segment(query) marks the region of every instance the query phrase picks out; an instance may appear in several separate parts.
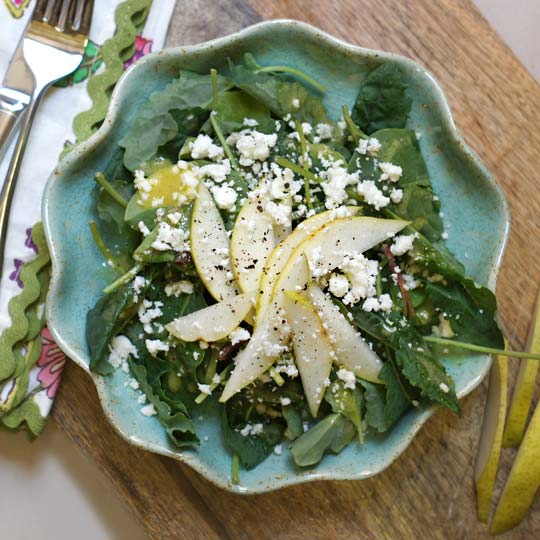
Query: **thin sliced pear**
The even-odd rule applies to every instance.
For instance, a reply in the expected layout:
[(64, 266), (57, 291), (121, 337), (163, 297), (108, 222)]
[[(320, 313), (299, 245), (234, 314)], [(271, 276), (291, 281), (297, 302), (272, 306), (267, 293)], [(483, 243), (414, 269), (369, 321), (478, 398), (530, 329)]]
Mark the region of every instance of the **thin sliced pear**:
[(327, 332), (334, 349), (337, 362), (360, 377), (371, 382), (382, 383), (378, 376), (383, 364), (381, 360), (364, 339), (351, 324), (332, 301), (318, 286), (311, 284), (308, 289), (308, 295), (317, 312)]
[(199, 186), (197, 197), (195, 201), (192, 213), (190, 239), (192, 256), (198, 275), (211, 295), (219, 302), (229, 297), (239, 294), (232, 272), (229, 255), (229, 242), (224, 223), (211, 195), (205, 185), (201, 182)]
[[(370, 249), (398, 232), (409, 223), (404, 221), (379, 219), (367, 217), (351, 217), (336, 220), (318, 229), (297, 246), (281, 272), (274, 286), (270, 305), (264, 315), (258, 318), (255, 330), (246, 348), (239, 353), (235, 360), (235, 367), (219, 401), (227, 401), (230, 397), (257, 378), (271, 366), (283, 350), (288, 337), (284, 331), (283, 312), (284, 291), (301, 291), (306, 289), (311, 278), (305, 255), (313, 254), (315, 249), (319, 249), (320, 264), (332, 269), (341, 263), (345, 253), (361, 252)], [(366, 368), (366, 375), (360, 375), (370, 380), (377, 379), (378, 370), (374, 375)]]
[(475, 464), (475, 480), (477, 500), (477, 513), (479, 521), (487, 523), (491, 505), (501, 452), (503, 434), (507, 405), (508, 383), (508, 361), (506, 357), (498, 356), (494, 358), (490, 373), (488, 394), (484, 414), (481, 436)]
[(212, 342), (226, 338), (245, 318), (253, 306), (254, 299), (257, 294), (252, 292), (231, 297), (213, 305), (176, 319), (166, 325), (166, 329), (174, 336), (186, 342), (192, 342), (201, 340)]
[[(267, 261), (263, 271), (260, 286), (260, 292), (256, 308), (257, 316), (261, 317), (269, 305), (271, 299), (273, 287), (283, 268), (298, 245), (319, 228), (337, 219), (338, 213), (334, 210), (329, 210), (310, 217), (299, 224), (294, 231), (276, 246)], [(346, 207), (346, 212), (348, 216), (354, 216), (359, 211), (359, 207)]]
[[(510, 408), (504, 433), (503, 444), (504, 447), (514, 447), (519, 445), (523, 437), (532, 402), (538, 374), (539, 364), (538, 360), (525, 359), (527, 360), (521, 360), (518, 374), (512, 396)], [(537, 296), (535, 311), (530, 326), (526, 347), (526, 351), (536, 353), (540, 353), (540, 289)]]
[(540, 486), (540, 403), (538, 403), (529, 424), (497, 506), (490, 530), (492, 534), (501, 534), (518, 525), (525, 516)]
[(334, 353), (331, 343), (318, 315), (311, 304), (303, 297), (296, 293), (287, 293), (285, 299), (285, 308), (287, 320), (292, 329), (292, 343), (296, 364), (298, 368), (311, 415), (315, 418), (325, 392), (325, 382), (330, 374)]
[(249, 196), (239, 213), (232, 231), (230, 252), (233, 272), (240, 287), (245, 293), (258, 289), (262, 273), (266, 262), (275, 245), (274, 230), (272, 218), (263, 210), (268, 198), (265, 187), (267, 180), (263, 180), (255, 190)]

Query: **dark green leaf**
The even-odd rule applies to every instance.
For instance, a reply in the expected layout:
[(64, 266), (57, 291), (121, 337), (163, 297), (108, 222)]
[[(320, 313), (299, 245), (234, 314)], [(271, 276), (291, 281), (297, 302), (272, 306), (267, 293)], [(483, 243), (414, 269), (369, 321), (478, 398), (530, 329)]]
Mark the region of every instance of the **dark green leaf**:
[(362, 417), (363, 396), (358, 385), (353, 389), (345, 388), (344, 383), (340, 380), (335, 380), (326, 391), (325, 395), (325, 399), (331, 406), (334, 413), (340, 413), (351, 421), (354, 425), (357, 431), (360, 440), (363, 440)]
[(284, 436), (289, 440), (294, 440), (303, 434), (303, 424), (302, 417), (301, 413), (299, 409), (291, 405), (287, 406), (282, 406), (282, 414), (287, 424), (287, 427)]
[(393, 63), (387, 62), (369, 72), (363, 79), (352, 113), (352, 118), (366, 134), (370, 134), (377, 130), (385, 128), (402, 128), (406, 124), (413, 100), (406, 93), (407, 85), (404, 81), (403, 75), (400, 68)]
[[(210, 75), (202, 75), (188, 71), (182, 71), (180, 77), (174, 80), (161, 90), (154, 92), (140, 109), (129, 130), (120, 141), (120, 145), (125, 148), (124, 162), (126, 167), (132, 171), (157, 154), (159, 148), (171, 141), (180, 133), (185, 136), (194, 134), (200, 127), (202, 116), (206, 119), (207, 113), (203, 115), (201, 111), (208, 108), (213, 99), (213, 93)], [(218, 75), (218, 86), (222, 88), (226, 80)], [(182, 146), (179, 140), (178, 149)]]
[(154, 405), (158, 419), (165, 428), (169, 436), (175, 445), (179, 447), (198, 445), (199, 441), (195, 431), (195, 427), (186, 408), (182, 403), (178, 401), (174, 409), (157, 395), (149, 382), (146, 367), (130, 361), (130, 368), (134, 376), (139, 383), (141, 389), (146, 395), (150, 403)]

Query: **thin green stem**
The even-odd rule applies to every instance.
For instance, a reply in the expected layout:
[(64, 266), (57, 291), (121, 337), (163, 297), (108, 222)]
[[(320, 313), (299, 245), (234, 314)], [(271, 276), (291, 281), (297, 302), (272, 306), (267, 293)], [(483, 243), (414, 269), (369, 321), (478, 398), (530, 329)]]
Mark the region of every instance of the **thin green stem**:
[(354, 140), (355, 144), (358, 144), (359, 140), (368, 138), (368, 136), (359, 129), (353, 121), (350, 115), (348, 107), (345, 104), (342, 108), (342, 112), (343, 118)]
[(381, 269), (379, 269), (379, 270), (376, 277), (376, 293), (379, 298), (382, 294), (382, 286)]
[(240, 477), (239, 473), (240, 465), (239, 454), (235, 453), (234, 452), (232, 460), (231, 473), (231, 478), (232, 484), (237, 485), (240, 483)]
[(118, 192), (106, 179), (102, 173), (98, 172), (95, 176), (95, 181), (102, 186), (105, 191), (119, 204), (125, 208), (128, 206), (128, 201), (125, 200)]
[(323, 94), (326, 92), (326, 88), (320, 83), (305, 73), (295, 68), (287, 66), (279, 65), (274, 66), (268, 66), (262, 67), (256, 70), (255, 69), (255, 73), (260, 73), (277, 72), (288, 73), (297, 77), (303, 80)]
[(143, 264), (137, 264), (105, 288), (103, 290), (104, 294), (109, 294), (121, 286), (127, 283), (133, 279), (139, 271), (143, 268)]
[[(219, 382), (210, 382), (209, 386), (211, 392), (224, 382), (232, 368), (232, 364), (223, 369), (219, 376)], [(204, 402), (209, 396), (209, 394), (201, 392), (195, 399), (195, 403), (200, 404)], [(217, 359), (217, 355), (215, 358)]]
[[(297, 134), (298, 132), (301, 151), (301, 162), (303, 167), (305, 167), (307, 159), (307, 146), (306, 141), (301, 122), (300, 123), (297, 119), (295, 123)], [(309, 210), (313, 210), (313, 205), (311, 199), (311, 192), (309, 183), (310, 179), (304, 176), (304, 185), (306, 204)], [(306, 171), (310, 172), (308, 168), (305, 168)]]
[(105, 244), (94, 221), (90, 221), (89, 225), (94, 241), (104, 257), (108, 264), (114, 268), (118, 274), (122, 274), (126, 271), (119, 262), (115, 258), (113, 254)]
[(270, 376), (278, 386), (283, 386), (285, 382), (285, 381), (281, 375), (277, 371), (274, 367), (271, 367), (268, 372)]
[(210, 120), (213, 127), (214, 131), (218, 138), (230, 162), (233, 169), (238, 172), (239, 171), (239, 167), (235, 157), (232, 152), (230, 148), (226, 142), (222, 131), (215, 117), (217, 115), (210, 113)]
[(442, 345), (448, 347), (452, 347), (464, 349), (471, 351), (497, 355), (507, 357), (540, 360), (540, 354), (523, 351), (517, 351), (505, 350), (481, 346), (449, 339), (430, 336), (427, 336), (423, 338), (426, 342)]
[(217, 366), (218, 352), (215, 348), (210, 350), (211, 355), (208, 363), (204, 378), (206, 383), (211, 383), (212, 380), (216, 372)]
[(296, 164), (284, 157), (277, 156), (274, 161), (279, 165), (290, 169), (294, 172), (306, 178), (315, 182), (319, 183), (323, 182), (323, 179), (317, 176), (308, 170)]
[(213, 68), (210, 70), (212, 86), (213, 93), (212, 110), (213, 108), (214, 110), (218, 103), (219, 97), (218, 81), (217, 77), (218, 73), (216, 69)]

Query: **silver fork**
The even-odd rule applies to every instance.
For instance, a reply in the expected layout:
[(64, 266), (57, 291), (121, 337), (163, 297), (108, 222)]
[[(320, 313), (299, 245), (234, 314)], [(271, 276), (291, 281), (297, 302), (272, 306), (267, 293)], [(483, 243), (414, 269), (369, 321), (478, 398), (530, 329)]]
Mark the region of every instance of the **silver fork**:
[(44, 92), (51, 84), (74, 71), (81, 62), (87, 42), (93, 7), (93, 0), (37, 0), (35, 10), (8, 68), (6, 76), (0, 87), (0, 159), (8, 144), (18, 123), (22, 123), (4, 183), (0, 192), (0, 279), (2, 273), (6, 236), (10, 206), (30, 128), (40, 99)]

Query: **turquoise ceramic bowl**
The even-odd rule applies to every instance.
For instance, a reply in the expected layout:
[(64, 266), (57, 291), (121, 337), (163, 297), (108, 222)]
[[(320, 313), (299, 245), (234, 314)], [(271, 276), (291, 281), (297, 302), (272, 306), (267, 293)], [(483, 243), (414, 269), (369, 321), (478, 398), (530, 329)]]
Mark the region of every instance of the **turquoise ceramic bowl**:
[[(94, 218), (92, 192), (94, 188), (93, 176), (110, 158), (118, 141), (128, 128), (138, 106), (155, 90), (161, 88), (184, 68), (207, 73), (211, 67), (225, 67), (228, 56), (237, 59), (246, 51), (251, 51), (262, 64), (285, 64), (297, 67), (314, 76), (328, 88), (324, 101), (332, 116), (339, 115), (342, 104), (352, 105), (362, 77), (370, 69), (384, 61), (398, 63), (405, 73), (414, 102), (409, 126), (421, 133), (420, 143), (436, 192), (441, 198), (449, 247), (478, 281), (494, 287), (509, 228), (508, 205), (502, 192), (478, 158), (467, 146), (456, 129), (443, 93), (431, 74), (414, 62), (391, 54), (364, 49), (341, 42), (313, 27), (293, 21), (282, 20), (258, 24), (233, 35), (198, 45), (161, 51), (141, 60), (123, 76), (113, 94), (107, 118), (99, 131), (69, 154), (50, 177), (43, 198), (43, 218), (53, 262), (52, 282), (47, 304), (47, 315), (51, 331), (65, 353), (88, 372), (88, 352), (85, 337), (86, 312), (94, 305), (107, 281), (101, 265), (102, 258), (91, 237), (87, 221)], [(386, 436), (369, 436), (362, 447), (353, 443), (338, 456), (328, 456), (314, 469), (298, 469), (288, 451), (270, 457), (254, 470), (242, 472), (240, 485), (230, 484), (230, 456), (223, 444), (215, 405), (209, 402), (194, 419), (202, 442), (198, 450), (180, 450), (171, 445), (157, 419), (143, 416), (131, 390), (123, 387), (127, 375), (118, 370), (113, 376), (106, 378), (90, 374), (96, 384), (102, 405), (111, 423), (126, 440), (147, 450), (169, 456), (188, 464), (218, 486), (240, 493), (259, 493), (302, 482), (323, 479), (363, 479), (381, 472), (399, 456), (432, 413), (433, 409), (410, 411)], [(482, 381), (490, 365), (489, 356), (449, 357), (444, 361), (454, 379), (460, 397), (470, 392)]]

